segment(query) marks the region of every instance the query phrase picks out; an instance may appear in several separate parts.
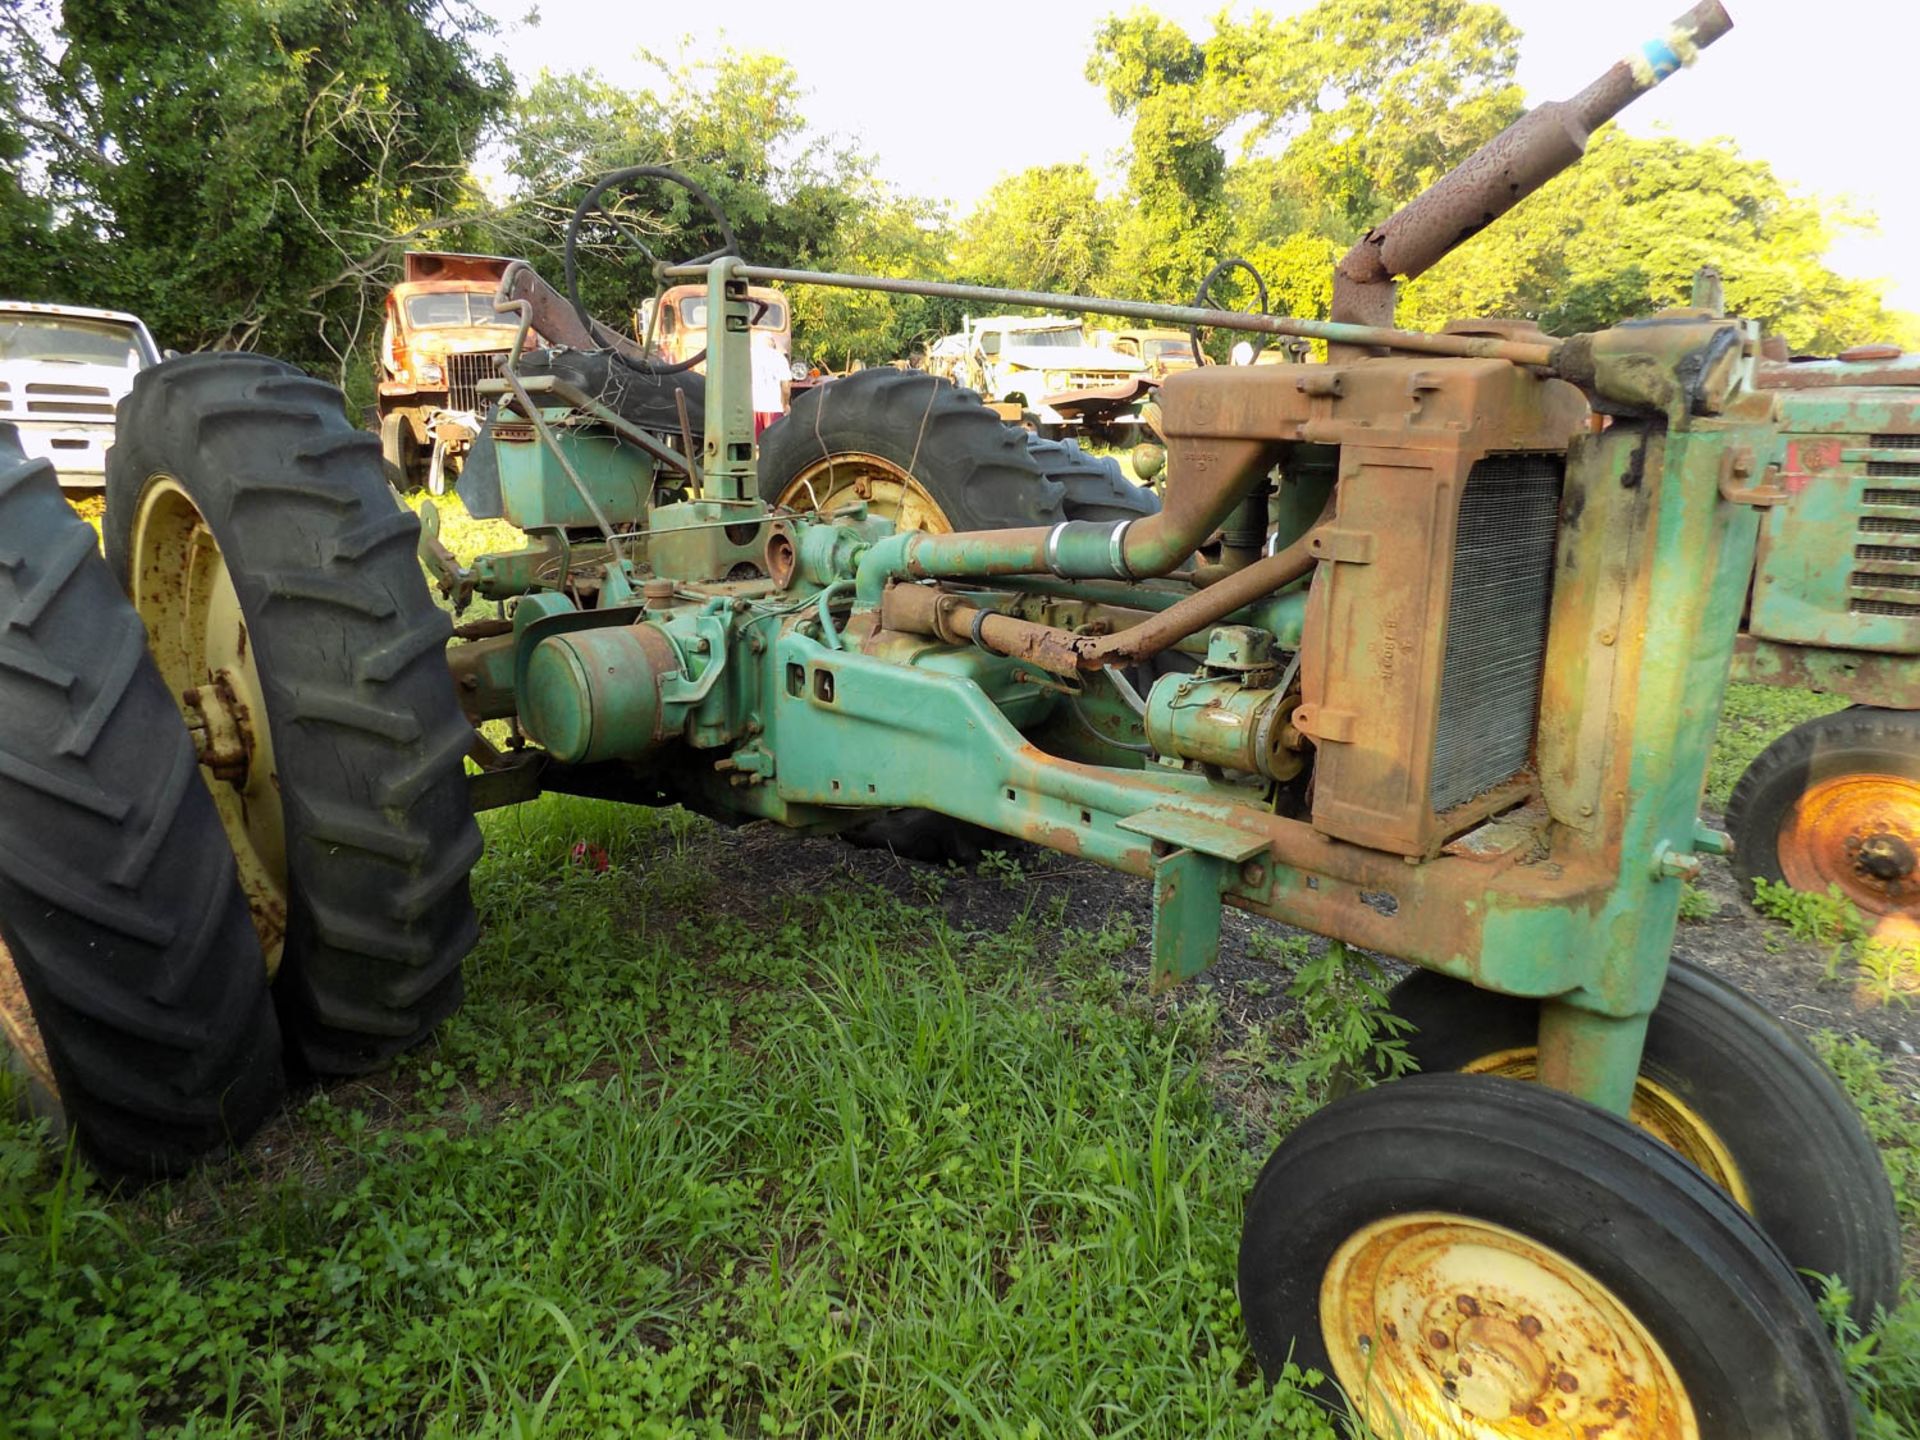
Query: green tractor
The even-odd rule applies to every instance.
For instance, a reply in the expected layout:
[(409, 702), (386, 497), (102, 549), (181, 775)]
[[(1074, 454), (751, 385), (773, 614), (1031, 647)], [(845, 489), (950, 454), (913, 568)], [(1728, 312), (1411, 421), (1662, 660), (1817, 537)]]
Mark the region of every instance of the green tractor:
[[(1738, 991), (1669, 958), (1684, 880), (1725, 840), (1697, 822), (1709, 751), (1775, 492), (1765, 467), (1793, 432), (1753, 325), (1689, 309), (1559, 341), (1472, 325), (1439, 336), (1392, 329), (1394, 288), (1578, 158), (1586, 134), (1729, 27), (1707, 0), (1568, 102), (1540, 106), (1353, 248), (1328, 322), (754, 267), (727, 248), (658, 275), (707, 285), (705, 376), (657, 363), (517, 265), (494, 303), (553, 343), (483, 384), (499, 407), (459, 482), (471, 508), (518, 525), (526, 544), (460, 565), (387, 490), (377, 441), (349, 425), (337, 392), (269, 359), (221, 354), (167, 362), (136, 381), (109, 466), (104, 562), (42, 465), (0, 465), (0, 932), (13, 957), (7, 1021), (99, 1169), (167, 1174), (245, 1138), (275, 1106), (283, 1074), (350, 1075), (404, 1052), (454, 1009), (476, 924), (466, 879), (482, 843), (472, 812), (561, 791), (833, 835), (904, 817), (924, 830), (963, 824), (1080, 857), (1151, 883), (1153, 980), (1170, 987), (1214, 961), (1227, 905), (1406, 962), (1415, 973), (1394, 992), (1424, 1073), (1348, 1094), (1282, 1141), (1247, 1199), (1238, 1291), (1255, 1357), (1315, 1369), (1383, 1434), (1833, 1440), (1851, 1433), (1849, 1398), (1806, 1277), (1841, 1276), (1863, 1321), (1895, 1298), (1902, 1263), (1892, 1197), (1875, 1148), (1822, 1063)], [(1328, 341), (1327, 364), (1196, 368), (1164, 383), (1165, 503), (1000, 421), (973, 395), (926, 374), (880, 369), (820, 386), (754, 446), (748, 380), (753, 284), (887, 288)], [(430, 596), (416, 548), (453, 600), (497, 607), (459, 625)], [(606, 178), (583, 196), (575, 229), (613, 185), (682, 178), (647, 167)]]
[(1727, 812), (1735, 872), (1745, 884), (1760, 878), (1817, 893), (1837, 888), (1882, 935), (1904, 944), (1920, 942), (1920, 357), (1869, 345), (1827, 361), (1774, 361), (1761, 365), (1758, 382), (1775, 394), (1780, 415), (1772, 449), (1755, 457), (1751, 483), (1766, 505), (1748, 614), (1735, 651), (1734, 678), (1819, 691), (1851, 702), (1848, 708), (1807, 722), (1780, 738), (1756, 759), (1737, 785)]

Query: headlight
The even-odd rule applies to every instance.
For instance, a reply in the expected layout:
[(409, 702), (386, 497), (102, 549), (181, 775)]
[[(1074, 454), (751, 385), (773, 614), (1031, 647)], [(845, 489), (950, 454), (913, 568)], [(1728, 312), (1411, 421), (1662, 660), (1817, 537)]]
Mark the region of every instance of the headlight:
[(1050, 370), (1045, 373), (1045, 380), (1049, 390), (1054, 391), (1064, 390), (1069, 387), (1072, 378), (1068, 372), (1056, 370)]
[(420, 383), (430, 385), (439, 384), (444, 381), (444, 372), (441, 366), (430, 362), (425, 362), (416, 367), (416, 373)]

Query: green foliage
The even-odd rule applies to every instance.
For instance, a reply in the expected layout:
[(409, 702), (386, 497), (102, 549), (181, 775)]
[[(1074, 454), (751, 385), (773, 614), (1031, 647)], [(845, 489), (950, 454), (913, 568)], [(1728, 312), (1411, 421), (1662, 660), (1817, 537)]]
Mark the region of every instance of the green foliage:
[[(56, 18), (44, 2), (8, 7), (0, 77), (0, 146), (25, 158), (9, 185), (23, 184), (41, 244), (0, 252), (0, 287), (9, 293), (136, 310), (168, 345), (261, 347), (338, 369), (377, 329), (381, 286), (408, 237), (432, 232), (475, 203), (466, 165), (483, 129), (505, 104), (508, 82), (501, 64), (480, 60), (473, 43), (489, 23), (467, 3), (377, 0), (347, 8), (322, 0), (284, 0), (268, 7), (218, 0), (66, 0)], [(22, 215), (17, 190), (0, 215)]]
[(1292, 971), (1286, 993), (1296, 1004), (1292, 1033), (1283, 1037), (1276, 1026), (1254, 1026), (1229, 1059), (1251, 1069), (1274, 1087), (1273, 1126), (1281, 1134), (1340, 1093), (1404, 1075), (1415, 1067), (1404, 1040), (1409, 1024), (1390, 1012), (1387, 994), (1390, 982), (1380, 960), (1333, 940), (1316, 953), (1307, 936), (1262, 930), (1253, 935), (1249, 953)]
[(1756, 878), (1754, 906), (1762, 914), (1782, 923), (1794, 938), (1829, 952), (1829, 974), (1834, 973), (1840, 960), (1867, 933), (1860, 914), (1838, 885), (1830, 885), (1825, 893), (1801, 891), (1786, 883)]
[(1856, 1400), (1855, 1419), (1858, 1440), (1909, 1440), (1920, 1432), (1920, 1298), (1906, 1301), (1882, 1317), (1871, 1333), (1863, 1334), (1847, 1312), (1852, 1298), (1839, 1280), (1828, 1276), (1820, 1307), (1836, 1337), (1845, 1371)]
[(1844, 1038), (1827, 1031), (1814, 1036), (1815, 1048), (1834, 1071), (1861, 1114), (1870, 1135), (1881, 1148), (1904, 1225), (1911, 1231), (1920, 1227), (1920, 1093), (1911, 1074), (1903, 1078), (1873, 1044), (1862, 1037)]
[(1781, 734), (1803, 722), (1845, 707), (1845, 700), (1795, 689), (1748, 683), (1730, 683), (1726, 695), (1710, 761), (1705, 797), (1712, 806), (1724, 809), (1739, 778), (1758, 755)]
[[(474, 881), (487, 930), (469, 966), (469, 1003), (436, 1043), (376, 1083), (343, 1086), (305, 1101), (239, 1164), (139, 1196), (107, 1196), (44, 1157), (32, 1127), (0, 1125), (0, 1378), (11, 1432), (25, 1435), (372, 1436), (1059, 1435), (1128, 1427), (1132, 1434), (1333, 1437), (1328, 1417), (1294, 1382), (1267, 1387), (1248, 1359), (1232, 1283), (1239, 1210), (1256, 1159), (1206, 1083), (1211, 1021), (1064, 989), (1051, 979), (1062, 946), (1068, 975), (1101, 971), (1132, 930), (1067, 931), (1041, 913), (1012, 940), (959, 933), (941, 916), (847, 881), (718, 907), (716, 888), (739, 856), (715, 828), (686, 817), (553, 798), (487, 818), (488, 853)], [(607, 871), (566, 863), (581, 842), (607, 851)]]
[(1691, 882), (1687, 882), (1683, 886), (1679, 907), (1679, 919), (1686, 923), (1698, 923), (1711, 919), (1718, 914), (1719, 905), (1710, 895)]
[(1554, 334), (1596, 329), (1626, 316), (1688, 303), (1695, 270), (1711, 264), (1723, 275), (1728, 312), (1761, 322), (1797, 350), (1823, 353), (1896, 334), (1897, 326), (1883, 308), (1880, 284), (1842, 278), (1826, 266), (1825, 255), (1838, 231), (1861, 223), (1857, 216), (1831, 203), (1790, 192), (1764, 162), (1742, 156), (1728, 140), (1694, 143), (1667, 136), (1636, 138), (1609, 126), (1595, 136), (1583, 161), (1502, 219), (1486, 236), (1463, 248), (1406, 288), (1401, 321), (1431, 328), (1453, 315), (1505, 314), (1533, 318)]
[[(1216, 258), (1242, 254), (1264, 273), (1275, 309), (1316, 318), (1328, 313), (1332, 264), (1358, 237), (1519, 116), (1523, 100), (1514, 79), (1519, 33), (1495, 5), (1456, 0), (1324, 0), (1293, 16), (1222, 14), (1204, 42), (1146, 10), (1107, 20), (1096, 33), (1088, 73), (1133, 127), (1125, 213), (1114, 247), (1115, 285), (1156, 299), (1185, 300)], [(1908, 323), (1884, 310), (1882, 284), (1839, 277), (1823, 259), (1837, 232), (1871, 222), (1846, 208), (1787, 190), (1764, 162), (1742, 156), (1730, 143), (1633, 138), (1604, 127), (1579, 165), (1405, 289), (1400, 323), (1432, 328), (1457, 315), (1531, 316), (1556, 333), (1595, 328), (1688, 299), (1694, 270), (1707, 263), (1721, 269), (1730, 312), (1762, 321), (1796, 348), (1826, 352), (1866, 339), (1901, 338)]]
[(974, 284), (1085, 294), (1105, 279), (1111, 267), (1115, 233), (1119, 223), (1119, 207), (1098, 195), (1096, 177), (1084, 164), (1035, 167), (1003, 178), (984, 198), (962, 226), (954, 255), (954, 269)]
[[(1920, 1433), (1920, 1298), (1909, 1286), (1902, 1304), (1880, 1317), (1870, 1333), (1863, 1335), (1847, 1316), (1850, 1297), (1839, 1281), (1829, 1278), (1821, 1308), (1834, 1332), (1857, 1403), (1856, 1421), (1861, 1440), (1903, 1440)], [(1903, 1222), (1910, 1235), (1920, 1224), (1920, 1097), (1910, 1076), (1902, 1080), (1891, 1062), (1867, 1040), (1822, 1032), (1814, 1037), (1816, 1047), (1840, 1079), (1882, 1151)]]
[[(687, 173), (708, 191), (733, 224), (743, 255), (760, 262), (888, 274), (927, 273), (941, 262), (929, 230), (943, 218), (935, 207), (896, 194), (874, 176), (869, 159), (810, 130), (801, 109), (804, 87), (789, 61), (769, 54), (729, 50), (711, 62), (642, 57), (654, 77), (642, 90), (614, 86), (591, 71), (541, 76), (515, 101), (505, 140), (514, 203), (480, 227), (480, 244), (503, 253), (525, 256), (557, 279), (564, 226), (586, 184), (607, 171), (638, 164), (667, 165)], [(648, 249), (663, 260), (684, 259), (719, 248), (720, 231), (684, 190), (649, 182), (634, 192), (607, 198), (617, 209), (618, 225), (594, 222), (583, 229), (582, 297), (589, 310), (612, 324), (623, 324), (654, 286)], [(796, 353), (838, 361), (899, 353), (924, 325), (919, 301), (853, 292), (804, 291), (793, 296)]]
[(1755, 907), (1761, 913), (1782, 923), (1795, 938), (1824, 951), (1827, 977), (1834, 978), (1849, 959), (1857, 965), (1862, 988), (1881, 1004), (1913, 1005), (1920, 990), (1920, 948), (1904, 936), (1883, 937), (1873, 930), (1838, 885), (1830, 885), (1825, 893), (1804, 892), (1761, 878), (1755, 880)]

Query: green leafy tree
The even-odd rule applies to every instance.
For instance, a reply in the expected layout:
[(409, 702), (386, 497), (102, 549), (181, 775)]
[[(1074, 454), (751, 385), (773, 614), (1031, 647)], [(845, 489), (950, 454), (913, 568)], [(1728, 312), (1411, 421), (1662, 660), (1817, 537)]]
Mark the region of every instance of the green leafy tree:
[(1002, 178), (986, 195), (964, 223), (952, 258), (956, 272), (977, 283), (1015, 288), (1085, 293), (1105, 279), (1111, 268), (1118, 216), (1116, 204), (1099, 196), (1097, 179), (1084, 163), (1036, 167)]
[(360, 0), (349, 8), (328, 0), (280, 0), (270, 5), (208, 0), (65, 0), (55, 31), (46, 5), (14, 6), (7, 23), (16, 51), (0, 99), (29, 190), (46, 205), (39, 228), (69, 263), (57, 298), (134, 308), (174, 345), (256, 347), (342, 368), (359, 352), (400, 251), (478, 205), (466, 168), (482, 130), (503, 108), (510, 86), (502, 65), (481, 59), (473, 44), (487, 22), (462, 0)]
[(1229, 222), (1224, 202), (1225, 157), (1217, 141), (1226, 124), (1217, 79), (1210, 71), (1207, 51), (1176, 24), (1144, 9), (1108, 19), (1097, 32), (1085, 75), (1104, 89), (1113, 114), (1133, 121), (1125, 198), (1127, 218), (1114, 241), (1113, 271), (1133, 291), (1160, 299), (1187, 298), (1221, 253)]
[(1745, 157), (1727, 140), (1696, 144), (1668, 136), (1638, 139), (1609, 126), (1595, 136), (1583, 161), (1404, 290), (1400, 321), (1430, 327), (1452, 316), (1498, 314), (1531, 317), (1556, 334), (1592, 329), (1663, 307), (1688, 303), (1695, 271), (1708, 264), (1721, 271), (1728, 312), (1759, 321), (1795, 349), (1825, 354), (1865, 340), (1900, 338), (1906, 325), (1885, 310), (1880, 285), (1837, 275), (1824, 258), (1837, 230), (1863, 223), (1862, 216), (1789, 190), (1764, 162)]
[[(709, 192), (734, 226), (743, 254), (756, 262), (817, 268), (924, 269), (936, 253), (922, 234), (934, 211), (896, 195), (874, 176), (868, 159), (812, 131), (802, 111), (803, 87), (790, 64), (777, 56), (730, 50), (711, 62), (688, 63), (644, 56), (654, 78), (644, 89), (626, 91), (590, 72), (541, 76), (515, 104), (505, 138), (512, 205), (479, 229), (493, 247), (530, 258), (555, 281), (566, 224), (587, 183), (609, 171), (642, 163), (683, 170)], [(685, 190), (647, 181), (628, 193), (605, 197), (612, 216), (582, 225), (581, 299), (606, 323), (620, 323), (655, 287), (652, 263), (685, 259), (718, 248), (721, 232)], [(793, 296), (798, 354), (890, 345), (901, 328), (901, 303), (877, 297), (803, 295)]]

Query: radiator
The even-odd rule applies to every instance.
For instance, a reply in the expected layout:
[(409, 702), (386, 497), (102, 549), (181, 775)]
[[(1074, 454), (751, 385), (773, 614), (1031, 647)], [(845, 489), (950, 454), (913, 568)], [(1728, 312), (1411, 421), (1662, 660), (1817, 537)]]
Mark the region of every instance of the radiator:
[(1563, 469), (1558, 456), (1490, 456), (1473, 466), (1463, 491), (1458, 516), (1428, 801), (1435, 813), (1444, 813), (1516, 777), (1530, 767), (1538, 711)]

